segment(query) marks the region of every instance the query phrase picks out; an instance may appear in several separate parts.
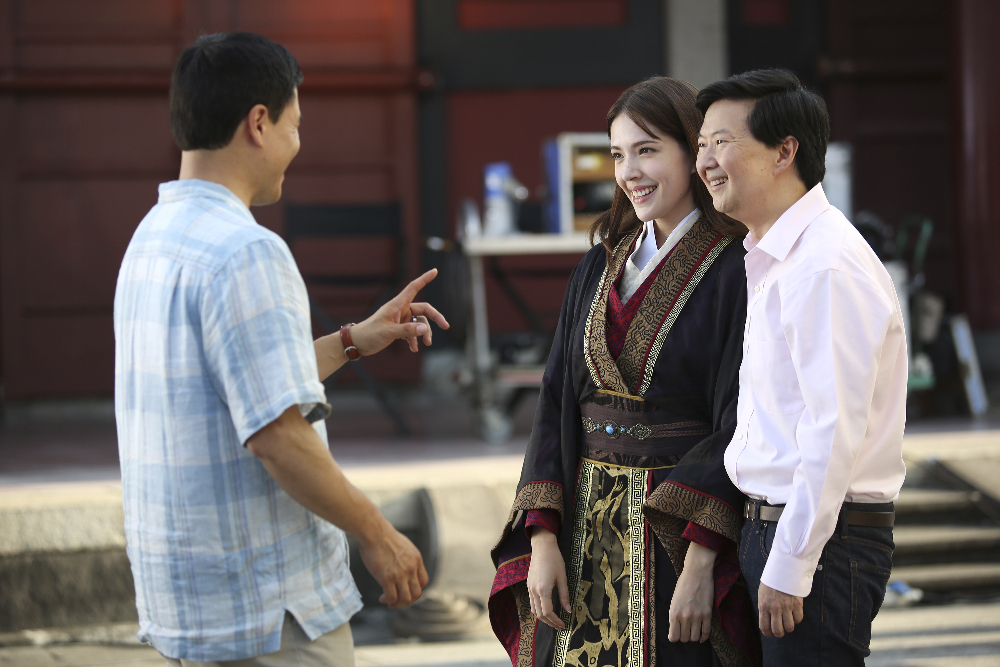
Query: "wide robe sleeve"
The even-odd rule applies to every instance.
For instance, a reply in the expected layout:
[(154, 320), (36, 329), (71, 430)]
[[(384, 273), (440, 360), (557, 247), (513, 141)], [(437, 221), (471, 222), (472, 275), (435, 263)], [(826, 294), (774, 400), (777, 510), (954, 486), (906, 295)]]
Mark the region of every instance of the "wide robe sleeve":
[(572, 508), (575, 475), (579, 462), (576, 446), (581, 436), (580, 400), (582, 372), (574, 367), (573, 346), (581, 346), (581, 328), (594, 291), (595, 275), (600, 276), (605, 264), (604, 248), (599, 245), (592, 248), (572, 273), (565, 295), (542, 383), (533, 426), (514, 503), (500, 539), (490, 554), (498, 571), (489, 598), (489, 613), (494, 633), (507, 649), (513, 665), (534, 665), (537, 657), (550, 655), (555, 632), (531, 615), (525, 582), (530, 563), (531, 545), (525, 526), (530, 514), (533, 522), (553, 519), (548, 527), (557, 528), (564, 554), (571, 538), (566, 517)]

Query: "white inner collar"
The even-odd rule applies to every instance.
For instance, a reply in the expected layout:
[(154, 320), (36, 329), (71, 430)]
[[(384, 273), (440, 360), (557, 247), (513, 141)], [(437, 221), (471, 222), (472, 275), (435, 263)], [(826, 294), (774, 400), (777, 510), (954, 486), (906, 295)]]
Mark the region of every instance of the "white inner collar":
[(654, 222), (650, 221), (645, 222), (642, 236), (636, 244), (636, 248), (625, 263), (623, 274), (618, 286), (618, 292), (623, 304), (627, 303), (641, 285), (679, 241), (691, 228), (699, 217), (700, 211), (696, 208), (681, 221), (658, 249), (656, 245)]

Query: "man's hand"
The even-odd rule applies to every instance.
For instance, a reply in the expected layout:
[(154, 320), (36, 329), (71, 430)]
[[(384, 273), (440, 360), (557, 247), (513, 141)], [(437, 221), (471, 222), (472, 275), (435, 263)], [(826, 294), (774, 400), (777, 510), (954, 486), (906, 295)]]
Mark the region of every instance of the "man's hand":
[(685, 560), (684, 566), (675, 588), (669, 611), (669, 627), (668, 638), (670, 642), (708, 641), (711, 629), (714, 600), (714, 566), (717, 552), (691, 541)]
[(761, 582), (758, 593), (759, 627), (763, 635), (767, 637), (783, 637), (786, 632), (792, 632), (796, 624), (801, 622), (804, 616), (803, 607), (803, 598), (789, 595), (771, 588)]
[[(378, 353), (396, 339), (406, 339), (411, 351), (418, 352), (418, 342), (421, 337), (425, 345), (432, 345), (432, 335), (429, 321), (433, 319), (443, 330), (451, 327), (444, 317), (428, 303), (412, 303), (418, 292), (436, 277), (438, 269), (432, 269), (407, 285), (402, 292), (377, 310), (373, 315), (351, 328), (352, 342), (361, 355), (368, 356)], [(316, 339), (314, 343), (318, 363), (319, 379), (324, 380), (348, 361), (338, 332)]]
[(298, 406), (291, 406), (278, 418), (250, 437), (246, 444), (247, 449), (258, 458), (272, 478), (297, 502), (320, 517), (339, 527), (359, 540), (363, 562), (384, 589), (380, 601), (395, 609), (416, 601), (429, 580), (419, 550), (390, 524), (372, 502), (345, 477), (317, 432), (302, 416)]
[(532, 615), (557, 630), (565, 629), (565, 625), (553, 608), (552, 601), (552, 588), (557, 588), (561, 606), (567, 613), (571, 611), (565, 564), (555, 534), (546, 529), (535, 526), (531, 536), (531, 559), (527, 579), (527, 585)]
[[(436, 277), (438, 269), (431, 269), (407, 285), (401, 293), (378, 309), (372, 316), (352, 327), (351, 334), (354, 344), (362, 355), (371, 355), (380, 351), (397, 339), (407, 339), (412, 352), (418, 351), (418, 340), (421, 336), (425, 345), (432, 345), (432, 336), (429, 324), (429, 318), (434, 320), (442, 329), (448, 329), (450, 325), (444, 317), (428, 303), (412, 303), (419, 291)], [(417, 321), (412, 321), (415, 316)]]
[(410, 540), (400, 533), (383, 519), (384, 524), (374, 536), (363, 539), (359, 537), (361, 558), (365, 566), (383, 588), (383, 593), (378, 600), (393, 610), (409, 605), (420, 597), (423, 588), (427, 586), (429, 579), (420, 553)]

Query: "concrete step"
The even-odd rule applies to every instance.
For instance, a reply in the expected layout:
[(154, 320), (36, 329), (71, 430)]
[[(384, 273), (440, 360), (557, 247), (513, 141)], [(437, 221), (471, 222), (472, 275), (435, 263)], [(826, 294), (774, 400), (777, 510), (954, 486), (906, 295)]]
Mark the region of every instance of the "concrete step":
[(136, 619), (133, 580), (125, 550), (121, 485), (115, 482), (81, 483), (0, 487), (0, 632), (29, 628), (80, 625), (96, 622), (122, 622)]
[(986, 549), (993, 548), (1000, 549), (1000, 527), (977, 526), (916, 525), (914, 526), (902, 526), (894, 528), (893, 537), (896, 547), (894, 556), (899, 556), (935, 552), (954, 552), (970, 549)]
[(893, 554), (893, 561), (896, 566), (914, 566), (941, 563), (985, 562), (1000, 561), (1000, 527), (977, 525), (901, 525), (894, 527), (893, 536), (896, 548)]
[(899, 555), (937, 551), (954, 551), (969, 549), (1000, 547), (1000, 527), (985, 526), (917, 525), (915, 526), (902, 526), (894, 529), (893, 538), (896, 545), (895, 553)]
[(1000, 588), (1000, 563), (953, 563), (945, 564), (893, 567), (891, 579), (903, 581), (912, 587), (932, 591), (978, 590)]
[(949, 490), (927, 489), (910, 489), (904, 488), (895, 504), (897, 518), (901, 515), (918, 515), (939, 512), (965, 512), (975, 509), (973, 492)]
[[(133, 579), (126, 554), (121, 486), (118, 482), (71, 483), (0, 486), (0, 633), (32, 629), (134, 621), (136, 617)], [(521, 465), (521, 457), (502, 456), (348, 468), (344, 473), (424, 551), (430, 571), (435, 571), (434, 589), (472, 597), (483, 604), (495, 574), (488, 553), (499, 535), (512, 502)], [(379, 596), (377, 586), (356, 556), (351, 567), (367, 599)]]
[(83, 550), (125, 548), (125, 542), (121, 484), (117, 482), (75, 482), (77, 483), (27, 485), (0, 487), (0, 557), (36, 552), (63, 552)]

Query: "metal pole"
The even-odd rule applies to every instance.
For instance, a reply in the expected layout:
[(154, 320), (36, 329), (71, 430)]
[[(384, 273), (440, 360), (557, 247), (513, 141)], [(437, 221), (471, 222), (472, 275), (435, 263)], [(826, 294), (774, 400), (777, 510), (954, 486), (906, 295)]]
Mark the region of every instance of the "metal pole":
[(491, 370), (492, 363), (489, 344), (488, 315), (487, 311), (483, 260), (481, 256), (470, 256), (469, 261), (473, 320), (472, 325), (472, 346), (474, 370), (479, 397), (480, 406), (485, 407), (491, 405), (494, 401)]

